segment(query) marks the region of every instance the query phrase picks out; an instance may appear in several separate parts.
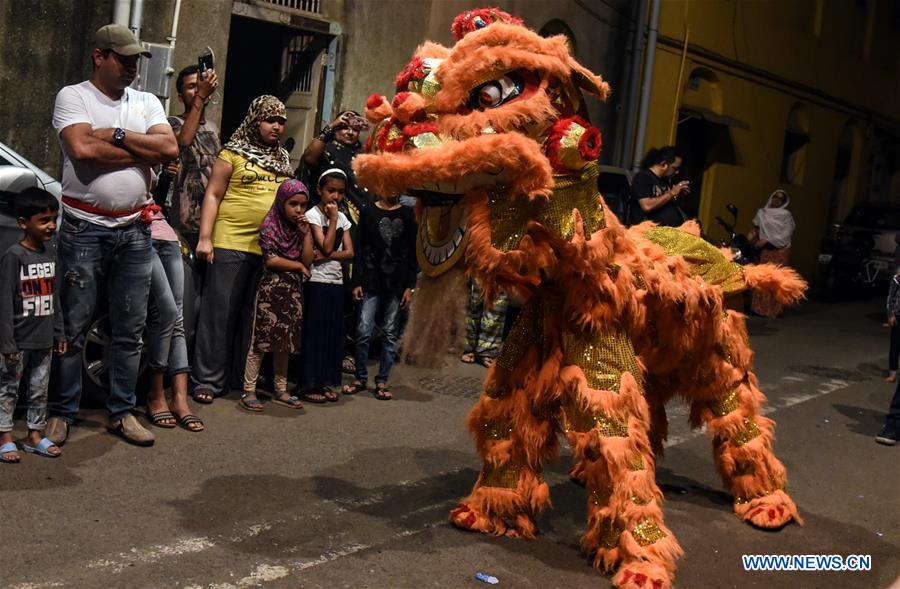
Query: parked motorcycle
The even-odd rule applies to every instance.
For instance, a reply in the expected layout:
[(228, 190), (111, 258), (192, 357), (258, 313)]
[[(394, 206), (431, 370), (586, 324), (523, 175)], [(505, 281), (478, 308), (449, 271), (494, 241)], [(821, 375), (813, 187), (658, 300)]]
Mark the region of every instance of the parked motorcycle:
[(716, 222), (725, 229), (729, 239), (723, 244), (731, 249), (734, 262), (744, 265), (757, 261), (758, 253), (752, 246), (746, 235), (737, 232), (736, 228), (739, 210), (733, 203), (727, 203), (726, 210), (732, 215), (732, 223), (725, 221), (721, 216), (716, 216)]

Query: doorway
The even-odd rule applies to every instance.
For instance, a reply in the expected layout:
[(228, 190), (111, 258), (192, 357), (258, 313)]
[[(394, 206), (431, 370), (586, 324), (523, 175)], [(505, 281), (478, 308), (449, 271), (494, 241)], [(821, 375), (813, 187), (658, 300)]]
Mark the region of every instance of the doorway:
[(232, 15), (226, 71), (226, 85), (221, 126), (223, 141), (227, 141), (243, 120), (250, 102), (259, 95), (270, 94), (276, 96), (286, 104), (287, 122), (282, 142), (289, 148), (293, 166), (298, 165), (304, 148), (313, 136), (320, 117), (324, 97), (322, 93), (324, 72), (322, 57), (332, 37), (323, 33), (309, 32), (271, 22)]

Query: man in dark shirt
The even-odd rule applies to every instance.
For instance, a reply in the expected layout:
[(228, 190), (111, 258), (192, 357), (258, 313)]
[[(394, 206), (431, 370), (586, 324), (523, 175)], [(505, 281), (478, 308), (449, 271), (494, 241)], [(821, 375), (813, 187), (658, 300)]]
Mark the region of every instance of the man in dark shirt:
[(199, 221), (201, 206), (212, 167), (221, 148), (218, 126), (205, 118), (205, 107), (218, 86), (218, 80), (215, 70), (209, 70), (201, 74), (197, 65), (190, 65), (180, 71), (176, 80), (176, 87), (179, 99), (184, 104), (184, 113), (180, 116), (167, 117), (179, 144), (179, 160), (166, 166), (166, 172), (174, 183), (168, 214), (168, 222), (183, 235), (192, 247), (196, 247), (199, 236)]
[(362, 209), (354, 247), (356, 254), (352, 281), (354, 300), (361, 301), (355, 353), (355, 381), (343, 390), (349, 394), (365, 390), (367, 385), (367, 363), (370, 341), (376, 318), (381, 310), (379, 326), (382, 334), (382, 350), (379, 371), (375, 379), (375, 397), (383, 401), (392, 398), (387, 382), (395, 357), (395, 350), (398, 337), (398, 311), (410, 303), (416, 279), (415, 240), (417, 229), (413, 210), (400, 204), (398, 195), (380, 198), (374, 205)]
[[(658, 149), (651, 149), (642, 163), (640, 172), (636, 175), (632, 184), (632, 193), (644, 217), (660, 225), (674, 227), (680, 226), (685, 220), (685, 216), (676, 203), (677, 198), (684, 194), (690, 194), (689, 181), (673, 182), (682, 164), (682, 156), (672, 145)], [(642, 219), (632, 219), (633, 222)]]

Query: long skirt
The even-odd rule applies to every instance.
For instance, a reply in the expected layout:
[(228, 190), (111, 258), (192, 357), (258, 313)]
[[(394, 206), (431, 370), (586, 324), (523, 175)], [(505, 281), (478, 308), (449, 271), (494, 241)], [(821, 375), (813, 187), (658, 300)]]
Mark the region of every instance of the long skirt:
[(304, 285), (304, 301), (303, 326), (301, 334), (300, 375), (298, 380), (300, 391), (318, 390), (324, 387), (339, 387), (342, 379), (342, 362), (344, 351), (343, 285), (337, 284), (327, 284), (307, 281)]
[[(754, 292), (751, 307), (752, 311), (758, 315), (771, 318), (777, 318), (783, 313), (783, 306), (777, 301), (773, 295), (763, 292)], [(770, 249), (764, 249), (760, 255), (760, 263), (772, 263), (787, 267), (789, 261), (790, 247), (786, 248)]]

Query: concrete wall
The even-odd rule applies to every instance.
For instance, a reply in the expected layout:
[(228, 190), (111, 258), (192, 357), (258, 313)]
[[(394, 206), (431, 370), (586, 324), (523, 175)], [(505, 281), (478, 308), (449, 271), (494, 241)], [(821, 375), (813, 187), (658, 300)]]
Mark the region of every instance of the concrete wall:
[[(393, 83), (397, 74), (409, 60), (414, 50), (426, 39), (449, 46), (454, 43), (449, 27), (454, 17), (467, 9), (484, 6), (484, 2), (461, 0), (385, 0), (375, 3), (367, 0), (346, 0), (346, 20), (342, 42), (336, 104), (337, 108), (350, 108), (361, 111), (368, 96), (376, 92), (391, 97), (394, 93)], [(599, 73), (614, 86), (613, 98), (602, 104), (590, 100), (588, 104), (592, 121), (604, 133), (604, 145), (611, 146), (617, 141), (616, 113), (625, 109), (619, 102), (625, 99), (625, 49), (629, 40), (625, 18), (629, 11), (628, 2), (586, 3), (595, 14), (588, 13), (580, 4), (570, 0), (505, 0), (487, 3), (524, 19), (527, 26), (536, 31), (554, 18), (564, 21), (574, 34), (577, 60), (593, 71)], [(608, 162), (613, 150), (608, 147), (601, 158)], [(619, 13), (608, 5), (619, 6)]]
[(90, 72), (89, 58), (94, 30), (109, 22), (112, 11), (111, 0), (46, 0), (39, 2), (28, 0), (5, 0), (0, 3), (0, 98), (0, 140), (58, 178), (61, 167), (61, 158), (57, 138), (51, 127), (52, 112), (55, 96), (61, 87), (86, 79)]
[[(63, 86), (80, 82), (88, 78), (91, 70), (90, 56), (94, 31), (112, 20), (112, 0), (2, 0), (0, 4), (0, 75), (0, 139), (52, 175), (59, 177), (61, 170), (61, 154), (56, 136), (51, 126), (52, 111), (55, 95)], [(183, 0), (179, 30), (173, 65), (176, 71), (189, 64), (209, 45), (214, 49), (223, 86), (231, 8), (231, 1)], [(171, 31), (175, 0), (145, 0), (142, 36), (143, 41), (166, 44)], [(211, 105), (207, 114), (216, 122), (220, 117), (220, 105)], [(182, 109), (174, 95), (174, 75), (172, 113), (179, 113)]]

